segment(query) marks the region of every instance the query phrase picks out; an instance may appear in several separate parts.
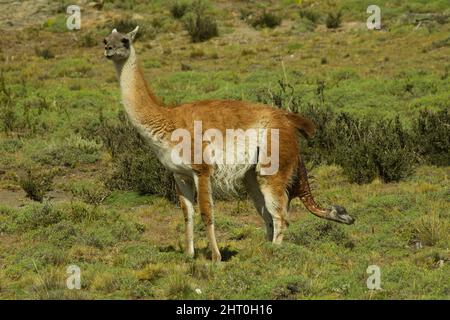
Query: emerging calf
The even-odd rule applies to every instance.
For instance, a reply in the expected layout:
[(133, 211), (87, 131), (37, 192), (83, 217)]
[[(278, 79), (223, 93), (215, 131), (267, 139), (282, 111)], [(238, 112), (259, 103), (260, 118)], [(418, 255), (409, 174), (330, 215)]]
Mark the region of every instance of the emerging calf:
[[(180, 201), (185, 220), (185, 250), (188, 255), (194, 256), (193, 227), (194, 203), (196, 194), (201, 216), (206, 228), (213, 261), (220, 261), (221, 257), (215, 236), (211, 190), (213, 183), (225, 188), (232, 188), (238, 183), (243, 183), (258, 212), (265, 221), (268, 240), (278, 244), (282, 243), (283, 231), (286, 226), (290, 201), (298, 196), (309, 211), (319, 217), (351, 225), (355, 221), (341, 206), (332, 206), (325, 210), (315, 202), (311, 194), (306, 171), (299, 149), (299, 134), (309, 138), (314, 132), (314, 126), (311, 121), (296, 114), (268, 106), (247, 102), (210, 100), (190, 103), (171, 108), (165, 108), (152, 93), (146, 83), (132, 43), (138, 31), (137, 28), (126, 35), (115, 30), (104, 40), (106, 57), (114, 62), (119, 80), (124, 107), (132, 123), (153, 148), (162, 164), (174, 174)], [(227, 136), (226, 145), (233, 148), (225, 150), (222, 137)], [(180, 142), (184, 132), (188, 134), (188, 138)], [(242, 159), (245, 161), (223, 161), (228, 160)], [(271, 140), (267, 139), (271, 132)], [(268, 166), (275, 170), (267, 170)]]

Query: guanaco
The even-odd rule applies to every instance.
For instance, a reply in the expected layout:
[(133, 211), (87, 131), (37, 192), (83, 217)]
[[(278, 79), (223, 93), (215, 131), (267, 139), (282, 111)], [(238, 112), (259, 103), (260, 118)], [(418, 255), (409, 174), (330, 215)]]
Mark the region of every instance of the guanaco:
[[(221, 261), (221, 256), (215, 235), (212, 193), (212, 186), (233, 184), (237, 181), (241, 182), (265, 223), (267, 239), (276, 244), (281, 244), (287, 223), (290, 203), (294, 198), (299, 197), (307, 209), (318, 217), (351, 225), (355, 221), (342, 206), (333, 205), (326, 210), (316, 203), (311, 193), (306, 169), (300, 153), (299, 144), (300, 134), (307, 138), (313, 135), (315, 127), (311, 121), (299, 115), (270, 106), (249, 102), (225, 100), (211, 100), (188, 103), (173, 107), (165, 107), (148, 87), (133, 45), (139, 26), (132, 31), (124, 35), (115, 29), (104, 40), (105, 49), (104, 56), (114, 62), (121, 90), (122, 103), (131, 122), (150, 145), (161, 163), (173, 173), (181, 207), (184, 213), (185, 227), (185, 251), (188, 256), (194, 256), (194, 244), (193, 221), (195, 196), (197, 200), (202, 220), (205, 225), (213, 261)], [(255, 128), (278, 131), (278, 170), (273, 174), (262, 174), (263, 165), (259, 162), (245, 164), (227, 164), (219, 161), (195, 163), (174, 161), (173, 154), (178, 141), (173, 141), (173, 132), (181, 128), (193, 134), (195, 122), (201, 122), (203, 132), (212, 129), (224, 132), (228, 129), (237, 129), (246, 130)], [(249, 156), (258, 158), (261, 149), (257, 147), (255, 153)], [(201, 147), (202, 153), (208, 146), (208, 141), (203, 141)]]

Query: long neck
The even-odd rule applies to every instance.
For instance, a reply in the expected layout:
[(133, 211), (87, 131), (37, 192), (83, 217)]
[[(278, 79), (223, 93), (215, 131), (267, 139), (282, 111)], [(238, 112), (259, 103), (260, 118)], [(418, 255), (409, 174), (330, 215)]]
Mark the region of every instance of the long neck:
[(143, 128), (153, 137), (161, 137), (167, 134), (170, 129), (171, 125), (168, 115), (168, 110), (161, 106), (157, 99), (149, 89), (146, 82), (142, 71), (138, 62), (134, 48), (131, 45), (129, 58), (124, 62), (119, 62), (115, 64), (118, 77), (121, 89), (122, 100), (126, 111), (133, 124), (141, 129)]

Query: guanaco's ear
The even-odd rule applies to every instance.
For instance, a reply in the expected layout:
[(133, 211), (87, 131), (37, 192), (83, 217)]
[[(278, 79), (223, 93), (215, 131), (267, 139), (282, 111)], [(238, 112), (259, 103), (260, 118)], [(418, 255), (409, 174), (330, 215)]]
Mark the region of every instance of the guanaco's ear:
[(134, 40), (139, 29), (139, 26), (136, 26), (136, 27), (133, 31), (129, 32), (126, 36), (131, 42), (134, 41)]
[(118, 32), (116, 28), (115, 27), (112, 31), (112, 33), (117, 33)]

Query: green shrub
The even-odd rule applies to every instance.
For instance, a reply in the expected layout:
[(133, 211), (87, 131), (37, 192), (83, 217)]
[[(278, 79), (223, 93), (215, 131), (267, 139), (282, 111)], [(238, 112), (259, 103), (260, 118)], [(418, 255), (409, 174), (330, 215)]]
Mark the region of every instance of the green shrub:
[(12, 131), (17, 128), (18, 122), (18, 117), (14, 109), (15, 97), (10, 87), (6, 85), (6, 80), (3, 73), (3, 69), (0, 72), (0, 118), (3, 129), (4, 132), (8, 133)]
[(162, 26), (159, 19), (155, 19), (151, 21), (145, 20), (137, 20), (126, 14), (123, 18), (113, 20), (113, 21), (106, 24), (105, 26), (108, 30), (109, 33), (114, 27), (117, 31), (125, 34), (135, 29), (139, 24), (139, 31), (136, 35), (136, 39), (154, 39), (161, 30)]
[(271, 12), (264, 11), (249, 23), (255, 28), (263, 28), (265, 27), (270, 28), (274, 28), (281, 25), (282, 21), (282, 17), (278, 16)]
[(55, 171), (40, 171), (37, 169), (29, 169), (24, 175), (19, 178), (19, 183), (21, 187), (25, 192), (27, 197), (35, 201), (43, 202), (44, 197), (46, 192), (50, 191), (52, 187), (52, 180), (55, 175)]
[(376, 177), (380, 177), (383, 181), (388, 182), (398, 181), (407, 177), (412, 173), (417, 160), (414, 150), (411, 133), (404, 129), (399, 118), (383, 120), (376, 122), (369, 118), (356, 118), (346, 113), (334, 113), (325, 106), (324, 95), (325, 86), (324, 82), (318, 82), (316, 93), (319, 104), (305, 104), (300, 96), (296, 95), (293, 86), (283, 80), (279, 80), (279, 89), (269, 94), (265, 93), (257, 95), (259, 101), (295, 112), (299, 112), (314, 122), (317, 130), (314, 137), (306, 141), (302, 138), (302, 153), (306, 160), (316, 163), (338, 164), (343, 167), (345, 173), (352, 182), (363, 183), (369, 183)]
[(301, 18), (307, 19), (308, 20), (314, 24), (317, 24), (321, 18), (320, 13), (317, 12), (312, 10), (306, 9), (301, 9), (299, 13)]
[(402, 180), (412, 174), (416, 159), (410, 143), (410, 138), (407, 132), (403, 128), (398, 117), (393, 120), (386, 120), (375, 123), (367, 119), (358, 120), (353, 118), (347, 114), (340, 114), (337, 118), (333, 129), (335, 138), (336, 163), (342, 166), (345, 174), (349, 177), (352, 182), (361, 183), (370, 183), (377, 175), (385, 182), (393, 182)]
[(42, 49), (38, 47), (35, 47), (35, 52), (36, 56), (40, 57), (46, 60), (51, 59), (53, 59), (55, 56), (53, 52), (52, 52), (50, 48), (44, 48)]
[(60, 165), (65, 166), (73, 167), (81, 163), (93, 163), (99, 160), (101, 156), (101, 152), (102, 145), (94, 141), (85, 139), (77, 135), (73, 135), (58, 143), (53, 143), (48, 146), (40, 153), (33, 155), (33, 159), (41, 163), (54, 166)]
[(89, 181), (79, 182), (71, 186), (71, 191), (74, 196), (80, 198), (85, 202), (89, 204), (97, 206), (101, 204), (110, 193), (101, 183)]
[(414, 120), (412, 125), (413, 129), (414, 141), (416, 149), (419, 155), (428, 163), (435, 165), (450, 166), (450, 112), (448, 108), (435, 113), (430, 111), (421, 111), (419, 115)]
[(189, 34), (191, 38), (192, 42), (201, 42), (206, 41), (214, 37), (217, 37), (219, 33), (217, 23), (215, 19), (212, 15), (207, 12), (207, 7), (206, 2), (201, 0), (197, 0), (192, 4), (192, 8), (190, 12), (186, 14), (183, 20), (184, 27)]
[(326, 19), (326, 27), (330, 29), (336, 29), (340, 27), (342, 22), (342, 15), (341, 11), (340, 11), (335, 14), (336, 13), (329, 13)]
[(170, 9), (171, 14), (173, 18), (177, 19), (181, 19), (187, 12), (189, 8), (189, 4), (186, 2), (175, 1), (171, 6)]
[(98, 42), (95, 36), (92, 32), (89, 32), (84, 34), (83, 35), (80, 40), (80, 44), (82, 47), (86, 47), (88, 48), (93, 47), (97, 45), (99, 41)]
[(35, 230), (39, 228), (47, 227), (51, 225), (55, 224), (61, 221), (63, 217), (63, 213), (54, 207), (48, 201), (43, 204), (39, 204), (28, 206), (21, 210), (15, 213), (12, 217), (14, 225), (20, 230), (23, 231)]

